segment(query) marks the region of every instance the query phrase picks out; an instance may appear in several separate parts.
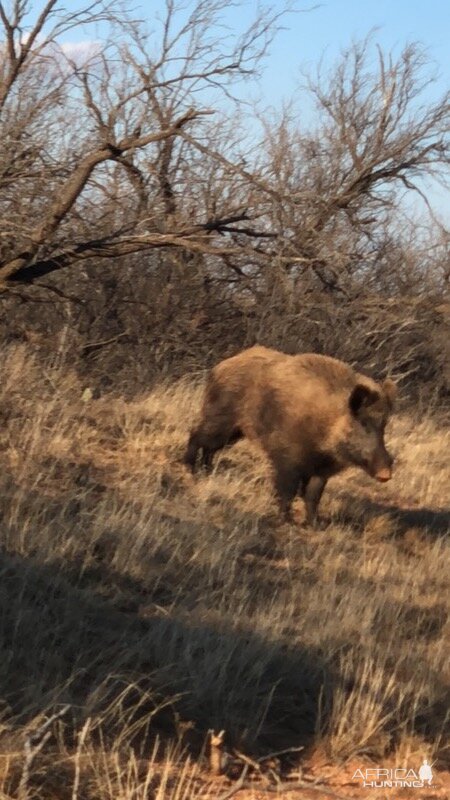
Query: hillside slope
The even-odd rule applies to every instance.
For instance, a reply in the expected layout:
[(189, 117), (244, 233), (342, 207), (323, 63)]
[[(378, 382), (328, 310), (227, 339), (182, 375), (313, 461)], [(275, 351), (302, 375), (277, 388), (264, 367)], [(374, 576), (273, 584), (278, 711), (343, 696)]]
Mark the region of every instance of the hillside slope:
[[(439, 418), (421, 412), (397, 415), (386, 437), (397, 459), (396, 476), (382, 487), (356, 471), (331, 481), (322, 502), (327, 528), (319, 531), (278, 523), (267, 464), (259, 451), (244, 441), (223, 453), (210, 476), (191, 477), (178, 462), (200, 399), (200, 388), (184, 383), (162, 386), (132, 403), (108, 395), (92, 400), (73, 373), (43, 369), (20, 347), (3, 354), (0, 407), (1, 531), (0, 677), (2, 708), (0, 787), (6, 796), (110, 798), (192, 798), (209, 796), (202, 753), (208, 730), (225, 731), (225, 750), (238, 761), (242, 755), (254, 761), (274, 751), (288, 751), (271, 766), (282, 775), (297, 774), (320, 757), (334, 766), (348, 759), (417, 768), (426, 756), (443, 770), (448, 756), (449, 606), (448, 505), (450, 432)], [(28, 768), (23, 738), (67, 705), (62, 716), (31, 742)], [(295, 513), (301, 522), (301, 503)]]

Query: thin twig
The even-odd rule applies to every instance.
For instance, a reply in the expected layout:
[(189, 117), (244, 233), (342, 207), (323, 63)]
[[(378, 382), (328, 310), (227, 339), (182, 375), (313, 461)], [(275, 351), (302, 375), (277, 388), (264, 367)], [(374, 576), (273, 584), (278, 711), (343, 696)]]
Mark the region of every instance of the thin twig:
[(111, 338), (95, 342), (89, 342), (81, 346), (81, 350), (85, 350), (93, 348), (100, 347), (116, 342), (120, 338), (127, 335), (128, 331), (124, 331)]
[(19, 800), (25, 800), (28, 796), (28, 784), (31, 768), (35, 758), (42, 749), (50, 737), (52, 732), (48, 729), (56, 720), (61, 718), (70, 710), (70, 705), (66, 705), (43, 722), (40, 727), (30, 733), (26, 738), (24, 745), (24, 751), (25, 755), (24, 764), (18, 790), (18, 796)]
[(257, 759), (258, 763), (267, 761), (272, 758), (287, 754), (287, 753), (298, 752), (304, 750), (304, 746), (299, 746), (297, 747), (292, 747), (277, 751), (267, 754)]
[(73, 787), (72, 794), (72, 800), (77, 800), (78, 796), (78, 792), (81, 772), (80, 767), (80, 760), (81, 752), (88, 730), (90, 726), (91, 719), (89, 716), (79, 734), (78, 739), (77, 749), (75, 757), (75, 771)]

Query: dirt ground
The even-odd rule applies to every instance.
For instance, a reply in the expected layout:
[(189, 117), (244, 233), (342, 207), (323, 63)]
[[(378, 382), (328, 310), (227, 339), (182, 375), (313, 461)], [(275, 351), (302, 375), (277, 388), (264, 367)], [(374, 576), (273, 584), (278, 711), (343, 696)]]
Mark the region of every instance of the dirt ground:
[(433, 769), (433, 782), (431, 787), (417, 788), (376, 788), (364, 787), (361, 781), (352, 779), (358, 769), (364, 770), (373, 764), (363, 764), (356, 760), (340, 766), (319, 764), (311, 764), (298, 781), (292, 780), (292, 788), (289, 787), (289, 781), (280, 784), (278, 790), (275, 783), (267, 781), (267, 785), (259, 781), (248, 781), (242, 789), (237, 789), (237, 785), (223, 786), (217, 788), (217, 794), (212, 794), (211, 798), (215, 797), (221, 800), (232, 798), (236, 800), (266, 800), (271, 797), (282, 797), (286, 800), (337, 800), (351, 798), (362, 800), (439, 800), (450, 797), (450, 772)]

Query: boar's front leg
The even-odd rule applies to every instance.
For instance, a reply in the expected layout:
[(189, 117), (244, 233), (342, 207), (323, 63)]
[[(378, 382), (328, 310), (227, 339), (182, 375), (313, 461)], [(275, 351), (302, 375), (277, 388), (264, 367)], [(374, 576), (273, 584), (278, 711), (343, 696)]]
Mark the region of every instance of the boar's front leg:
[(317, 523), (317, 510), (328, 478), (316, 475), (310, 478), (303, 486), (302, 495), (304, 500), (306, 511), (306, 523), (313, 526)]
[(309, 477), (305, 477), (304, 472), (300, 466), (296, 466), (281, 464), (275, 462), (275, 489), (281, 513), (287, 521), (292, 521), (291, 506), (294, 498), (298, 493), (303, 499), (305, 504), (306, 514), (305, 523), (314, 527), (317, 522), (317, 510), (327, 481), (326, 477), (316, 475)]
[(275, 462), (274, 466), (275, 472), (274, 480), (275, 486), (275, 490), (281, 514), (288, 521), (292, 521), (291, 507), (292, 502), (298, 491), (301, 478), (301, 473), (298, 466), (286, 465), (282, 465)]

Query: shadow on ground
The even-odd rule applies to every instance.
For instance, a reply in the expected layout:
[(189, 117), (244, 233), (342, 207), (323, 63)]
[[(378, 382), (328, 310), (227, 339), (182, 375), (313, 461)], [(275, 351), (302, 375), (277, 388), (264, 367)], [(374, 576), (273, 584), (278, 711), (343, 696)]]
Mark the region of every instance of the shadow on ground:
[[(392, 519), (395, 527), (394, 537), (401, 537), (408, 531), (412, 529), (420, 531), (425, 537), (434, 539), (447, 538), (450, 534), (450, 509), (435, 509), (426, 507), (412, 508), (407, 508), (391, 503), (377, 502), (368, 497), (354, 496), (343, 492), (340, 496), (344, 502), (343, 508), (339, 513), (339, 521), (355, 529), (361, 528), (361, 521), (366, 525), (368, 520), (387, 515)], [(358, 509), (364, 512), (361, 520), (361, 513), (351, 513), (356, 500)]]
[[(169, 611), (170, 576), (166, 578), (167, 597), (160, 586), (155, 599), (150, 588), (99, 566), (75, 579), (77, 570), (56, 562), (43, 565), (34, 559), (2, 552), (0, 574), (0, 644), (3, 657), (0, 666), (0, 697), (17, 725), (23, 725), (40, 713), (69, 702), (80, 725), (84, 717), (106, 714), (114, 735), (113, 714), (108, 711), (119, 699), (117, 725), (123, 725), (122, 713), (131, 725), (133, 713), (124, 707), (132, 707), (142, 693), (148, 693), (147, 701), (141, 703), (136, 713), (143, 717), (153, 714), (153, 733), (176, 738), (178, 714), (195, 724), (191, 738), (194, 749), (202, 745), (207, 729), (226, 730), (228, 743), (252, 752), (310, 744), (315, 736), (322, 684), (332, 685), (336, 677), (319, 652), (288, 647), (285, 643), (265, 640), (249, 630), (202, 623), (193, 612)], [(121, 609), (101, 595), (108, 582), (120, 585), (122, 590)], [(135, 599), (124, 603), (124, 595)]]
[[(103, 736), (116, 738), (119, 734), (147, 754), (155, 736), (180, 741), (197, 754), (203, 745), (208, 729), (226, 730), (227, 744), (251, 754), (263, 754), (287, 748), (304, 748), (305, 752), (327, 733), (336, 692), (352, 692), (353, 682), (339, 672), (338, 659), (329, 655), (345, 651), (351, 645), (337, 636), (317, 647), (290, 644), (289, 638), (263, 637), (239, 622), (238, 611), (232, 625), (224, 622), (220, 610), (227, 605), (230, 586), (225, 584), (221, 568), (189, 564), (189, 584), (205, 592), (216, 614), (207, 614), (207, 603), (195, 603), (195, 594), (183, 596), (182, 567), (163, 546), (150, 559), (145, 582), (114, 570), (114, 533), (97, 542), (96, 561), (88, 566), (81, 556), (40, 561), (38, 547), (26, 556), (0, 549), (0, 697), (13, 731), (39, 716), (69, 703), (73, 722), (64, 729), (69, 746), (85, 718), (104, 718)], [(243, 549), (233, 590), (238, 595), (243, 583), (250, 582), (255, 604), (269, 600), (284, 582), (264, 560), (280, 558), (282, 554), (267, 522), (262, 542), (250, 537)], [(443, 685), (439, 702), (418, 703), (415, 719), (410, 722), (411, 731), (434, 741), (442, 731), (445, 690)], [(440, 511), (430, 527), (429, 510), (408, 511), (368, 502), (366, 514), (397, 514), (402, 531), (422, 521), (425, 531), (435, 530), (442, 536), (447, 515)], [(319, 578), (301, 566), (302, 548), (314, 547), (314, 542), (299, 542), (294, 556), (298, 563), (285, 580), (302, 580), (310, 585)], [(398, 604), (393, 615), (402, 620), (403, 635), (416, 631), (417, 609), (411, 604)], [(440, 610), (423, 618), (423, 636), (430, 642), (439, 634), (445, 621)], [(379, 715), (393, 720), (393, 729), (401, 729), (402, 721), (392, 717), (392, 708), (384, 708)], [(17, 534), (2, 528), (0, 542), (14, 542)], [(380, 705), (384, 703), (368, 683), (361, 688)], [(242, 524), (252, 531), (255, 520), (242, 517)], [(387, 622), (392, 619), (393, 609), (386, 609)], [(374, 589), (367, 581), (366, 593)], [(240, 605), (233, 597), (233, 609)]]

